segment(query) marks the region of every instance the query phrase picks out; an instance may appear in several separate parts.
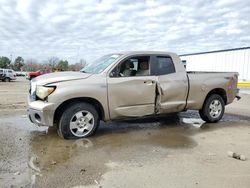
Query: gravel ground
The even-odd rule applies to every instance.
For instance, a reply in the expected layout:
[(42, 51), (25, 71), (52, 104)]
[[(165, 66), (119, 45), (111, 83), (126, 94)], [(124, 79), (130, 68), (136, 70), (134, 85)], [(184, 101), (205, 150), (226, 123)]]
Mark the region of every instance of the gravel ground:
[[(59, 137), (54, 129), (49, 130), (32, 125), (25, 114), (26, 102), (29, 84), (24, 78), (20, 78), (16, 81), (9, 83), (0, 82), (0, 187), (130, 187), (227, 187), (250, 187), (250, 100), (250, 95), (242, 93), (242, 99), (227, 106), (225, 117), (217, 124), (202, 124), (196, 111), (190, 111), (164, 117), (152, 119), (145, 119), (122, 122), (102, 123), (96, 135), (88, 139), (72, 140), (64, 140)], [(244, 155), (248, 158), (245, 162), (227, 156), (227, 151), (233, 151)]]

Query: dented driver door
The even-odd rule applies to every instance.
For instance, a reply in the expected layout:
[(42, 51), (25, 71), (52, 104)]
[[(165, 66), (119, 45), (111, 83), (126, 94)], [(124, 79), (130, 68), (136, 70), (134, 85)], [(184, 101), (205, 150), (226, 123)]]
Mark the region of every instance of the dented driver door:
[(108, 77), (107, 81), (108, 83), (108, 95), (109, 107), (110, 115), (111, 119), (115, 119), (123, 117), (138, 117), (147, 115), (154, 114), (155, 102), (156, 81), (156, 76), (137, 76), (133, 77)]

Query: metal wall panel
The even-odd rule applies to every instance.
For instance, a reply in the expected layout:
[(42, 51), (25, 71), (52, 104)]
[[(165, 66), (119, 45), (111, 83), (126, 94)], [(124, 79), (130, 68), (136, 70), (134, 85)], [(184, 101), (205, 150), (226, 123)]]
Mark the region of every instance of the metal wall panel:
[(203, 53), (191, 55), (184, 55), (179, 57), (183, 60), (186, 60), (186, 67), (187, 71), (213, 71), (217, 72), (221, 71), (230, 72), (239, 72), (239, 80), (242, 81), (250, 81), (250, 48), (246, 48), (248, 49), (231, 50), (218, 52), (208, 53)]

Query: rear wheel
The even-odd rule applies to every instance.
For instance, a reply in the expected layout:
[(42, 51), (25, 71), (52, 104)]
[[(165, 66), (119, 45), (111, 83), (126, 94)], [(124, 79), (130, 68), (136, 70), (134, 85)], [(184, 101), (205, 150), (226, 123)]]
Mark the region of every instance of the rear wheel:
[(214, 123), (217, 122), (223, 117), (225, 108), (225, 104), (223, 99), (220, 95), (216, 94), (211, 94), (206, 100), (204, 104), (202, 109), (199, 112), (201, 118), (205, 121), (210, 123)]
[(97, 129), (99, 125), (99, 116), (97, 111), (94, 106), (91, 105), (87, 103), (73, 103), (72, 105), (68, 106), (64, 112), (63, 113), (59, 122), (58, 131), (59, 136), (60, 136), (66, 139), (75, 138), (84, 138), (93, 135)]
[(4, 82), (10, 82), (10, 78), (6, 77), (5, 79), (4, 77)]

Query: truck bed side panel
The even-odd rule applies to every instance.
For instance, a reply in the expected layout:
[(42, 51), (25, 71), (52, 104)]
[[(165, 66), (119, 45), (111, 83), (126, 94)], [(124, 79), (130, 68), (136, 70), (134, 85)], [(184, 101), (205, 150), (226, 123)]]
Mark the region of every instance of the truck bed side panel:
[(187, 109), (193, 109), (197, 110), (201, 109), (206, 98), (209, 92), (215, 89), (223, 89), (225, 92), (227, 96), (227, 104), (231, 103), (234, 99), (236, 95), (237, 91), (237, 81), (238, 73), (231, 72), (225, 73), (227, 72), (189, 72), (186, 74), (188, 74), (190, 85), (189, 95), (187, 101)]

